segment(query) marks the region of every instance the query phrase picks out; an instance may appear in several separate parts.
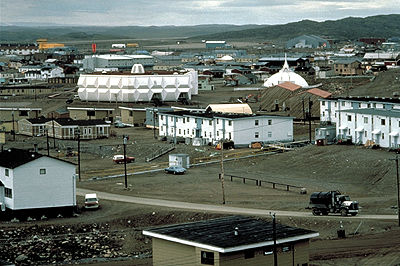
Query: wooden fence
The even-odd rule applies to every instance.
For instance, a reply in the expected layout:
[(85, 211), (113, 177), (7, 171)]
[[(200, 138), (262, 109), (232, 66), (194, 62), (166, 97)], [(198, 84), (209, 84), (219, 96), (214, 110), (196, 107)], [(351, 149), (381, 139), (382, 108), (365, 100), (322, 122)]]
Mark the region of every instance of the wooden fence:
[[(256, 186), (260, 186), (261, 187), (263, 183), (266, 184), (271, 184), (273, 189), (277, 189), (278, 187), (282, 187), (286, 189), (286, 191), (290, 191), (290, 188), (293, 188), (300, 189), (300, 193), (302, 194), (306, 194), (306, 191), (304, 187), (293, 185), (281, 183), (270, 181), (263, 180), (254, 178), (238, 176), (234, 175), (226, 174), (224, 175), (227, 180), (229, 177), (231, 182), (232, 180), (232, 183), (235, 178), (237, 179), (241, 179), (243, 184), (246, 184), (246, 181), (250, 181), (254, 182)], [(219, 174), (219, 179), (221, 179), (221, 174)]]

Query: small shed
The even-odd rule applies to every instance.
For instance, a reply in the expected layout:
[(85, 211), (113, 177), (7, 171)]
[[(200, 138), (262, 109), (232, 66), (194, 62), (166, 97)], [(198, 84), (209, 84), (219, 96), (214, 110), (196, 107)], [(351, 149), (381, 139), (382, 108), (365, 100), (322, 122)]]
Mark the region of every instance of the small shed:
[(187, 154), (170, 154), (169, 157), (169, 166), (180, 166), (187, 169), (190, 167), (189, 155)]
[(334, 142), (336, 138), (336, 126), (329, 126), (325, 127), (315, 128), (315, 141), (318, 146), (321, 146), (334, 143)]

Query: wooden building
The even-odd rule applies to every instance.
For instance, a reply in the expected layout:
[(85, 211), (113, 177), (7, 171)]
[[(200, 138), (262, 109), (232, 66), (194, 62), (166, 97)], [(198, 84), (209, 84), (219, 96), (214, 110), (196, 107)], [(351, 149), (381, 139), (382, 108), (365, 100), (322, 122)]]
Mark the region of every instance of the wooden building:
[[(259, 219), (237, 216), (232, 216), (209, 220), (159, 227), (143, 231), (144, 235), (152, 237), (153, 257), (153, 265), (157, 266), (172, 265), (215, 265), (222, 266), (227, 265), (231, 266), (260, 265), (274, 265), (274, 237), (273, 223)], [(318, 232), (276, 224), (276, 256), (278, 265), (309, 265), (309, 239), (319, 236)]]
[(69, 112), (69, 117), (75, 120), (89, 120), (93, 119), (102, 120), (113, 122), (115, 113), (115, 109), (113, 108), (108, 108), (88, 107), (66, 107)]
[(46, 128), (46, 122), (50, 121), (50, 119), (46, 118), (30, 118), (26, 119), (22, 119), (18, 121), (18, 133), (23, 135), (32, 136), (42, 136), (46, 134), (45, 130)]

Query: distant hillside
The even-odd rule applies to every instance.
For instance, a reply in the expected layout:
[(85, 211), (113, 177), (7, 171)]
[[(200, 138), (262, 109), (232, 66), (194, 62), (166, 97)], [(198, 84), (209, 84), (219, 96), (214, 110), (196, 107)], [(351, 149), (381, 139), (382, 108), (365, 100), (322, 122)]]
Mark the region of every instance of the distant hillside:
[(363, 18), (357, 18), (351, 17), (339, 20), (333, 21), (318, 22), (307, 20), (281, 25), (265, 26), (260, 28), (231, 32), (227, 32), (216, 34), (197, 36), (196, 39), (212, 39), (235, 40), (247, 40), (251, 39), (274, 40), (287, 40), (305, 34), (311, 34), (335, 39), (350, 40), (355, 40), (361, 37), (381, 37), (386, 38), (394, 36), (400, 36), (400, 15), (395, 14), (393, 15), (386, 15), (374, 16)]
[(109, 27), (33, 27), (3, 26), (0, 27), (0, 41), (4, 42), (21, 41), (28, 41), (32, 42), (39, 38), (46, 38), (50, 41), (85, 40), (129, 39), (146, 39), (169, 38), (187, 38), (200, 35), (209, 34), (216, 34), (229, 31), (230, 32), (239, 31), (263, 27), (258, 25), (240, 25), (210, 24), (208, 25), (186, 26), (151, 26), (147, 27), (139, 26)]
[(280, 25), (240, 25), (214, 24), (191, 26), (152, 26), (148, 27), (138, 26), (110, 27), (73, 27), (69, 26), (45, 27), (0, 26), (0, 42), (27, 41), (32, 42), (39, 38), (46, 38), (50, 41), (91, 40), (143, 39), (188, 38), (195, 40), (225, 40), (229, 41), (238, 40), (281, 40), (285, 41), (294, 37), (305, 34), (311, 34), (329, 38), (347, 40), (353, 40), (363, 37), (381, 37), (385, 38), (395, 36), (400, 36), (400, 15), (395, 14), (393, 15), (387, 15), (373, 16), (365, 18), (355, 18), (351, 17), (334, 21), (317, 22), (308, 20)]

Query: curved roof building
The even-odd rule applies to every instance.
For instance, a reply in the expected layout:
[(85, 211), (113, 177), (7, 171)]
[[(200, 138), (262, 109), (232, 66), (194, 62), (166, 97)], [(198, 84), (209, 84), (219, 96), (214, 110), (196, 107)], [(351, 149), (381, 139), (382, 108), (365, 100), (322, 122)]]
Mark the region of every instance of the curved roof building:
[(293, 83), (302, 87), (308, 87), (308, 84), (306, 80), (298, 74), (293, 71), (290, 69), (286, 59), (285, 57), (285, 62), (282, 69), (277, 73), (273, 75), (266, 80), (263, 85), (265, 87), (272, 87), (285, 82), (289, 82)]

